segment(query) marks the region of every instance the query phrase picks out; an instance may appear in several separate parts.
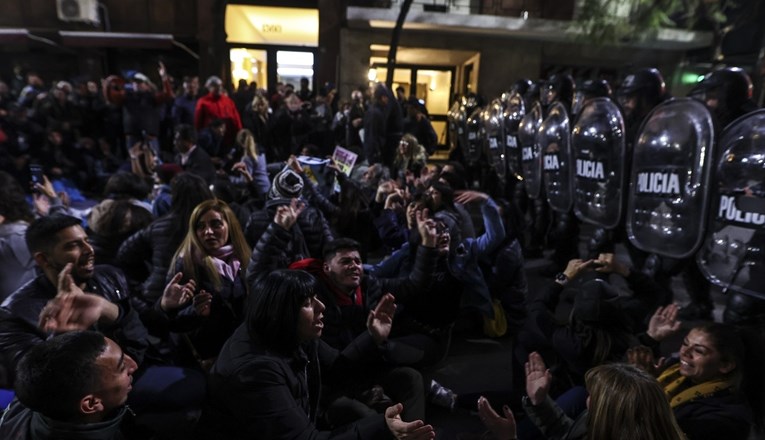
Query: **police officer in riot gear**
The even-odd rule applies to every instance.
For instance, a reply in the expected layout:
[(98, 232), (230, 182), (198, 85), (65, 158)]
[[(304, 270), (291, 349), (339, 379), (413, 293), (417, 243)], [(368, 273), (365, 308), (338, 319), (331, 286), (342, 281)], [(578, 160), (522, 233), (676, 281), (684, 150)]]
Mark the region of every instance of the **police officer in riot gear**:
[(634, 138), (645, 116), (657, 105), (669, 98), (663, 77), (657, 68), (642, 68), (626, 76), (618, 90), (617, 97), (624, 116), (628, 150), (631, 151), (631, 145), (635, 142)]
[(603, 79), (590, 79), (585, 81), (579, 86), (577, 86), (575, 90), (571, 112), (574, 119), (580, 114), (584, 106), (592, 99), (599, 97), (603, 97), (612, 98), (612, 90), (608, 82)]
[[(688, 95), (694, 98), (700, 99), (712, 113), (720, 133), (735, 120), (758, 109), (752, 98), (752, 85), (750, 77), (739, 67), (727, 67), (709, 73)], [(765, 316), (765, 300), (741, 292), (733, 289), (727, 296), (723, 319), (725, 323), (742, 324), (747, 323)], [(685, 315), (690, 315), (698, 309), (703, 309), (706, 304), (712, 304), (709, 288), (691, 297), (693, 302), (687, 306)], [(754, 242), (764, 242), (757, 230), (746, 248), (744, 260), (750, 259), (755, 260), (763, 258), (758, 255), (753, 255), (751, 251), (760, 252), (763, 247), (760, 243), (751, 244)], [(726, 140), (721, 138), (722, 143), (718, 144), (717, 156), (713, 162), (716, 166), (720, 162), (720, 156), (724, 154), (723, 150), (729, 147)], [(726, 168), (733, 168), (737, 160), (747, 160), (737, 157), (732, 161), (726, 161)], [(761, 191), (746, 190), (753, 197), (762, 197)], [(742, 174), (743, 170), (734, 171), (737, 175)], [(720, 172), (725, 172), (724, 168), (720, 168)], [(719, 180), (721, 176), (717, 176), (715, 180)]]
[(540, 102), (545, 110), (554, 102), (560, 102), (566, 105), (567, 109), (570, 111), (573, 99), (575, 84), (573, 79), (570, 75), (562, 74), (554, 74), (546, 81), (540, 89)]
[[(570, 259), (578, 257), (578, 233), (579, 227), (578, 222), (571, 209), (567, 212), (554, 212), (549, 238), (555, 250), (551, 256), (552, 264), (544, 271), (552, 274), (562, 270)], [(540, 101), (545, 111), (545, 118), (552, 104), (557, 102), (562, 104), (570, 115), (574, 94), (575, 84), (573, 78), (566, 74), (553, 74), (543, 85), (540, 90)], [(546, 202), (540, 198), (535, 200), (535, 210), (540, 209), (536, 204), (541, 202), (548, 210)]]
[[(626, 76), (617, 91), (617, 100), (622, 110), (625, 126), (626, 160), (625, 177), (630, 176), (632, 151), (635, 138), (643, 120), (653, 108), (669, 98), (663, 77), (657, 68), (641, 68)], [(662, 278), (663, 272), (659, 270), (662, 263), (660, 258), (656, 255), (650, 255), (634, 247), (626, 238), (626, 231), (624, 227), (624, 216), (619, 227), (610, 233), (602, 228), (596, 228), (588, 243), (588, 256), (596, 256), (604, 252), (612, 252), (614, 242), (621, 241), (625, 243), (630, 254), (634, 267), (639, 268), (650, 275)], [(664, 276), (662, 280), (656, 280), (664, 285), (669, 286), (670, 276)]]
[(757, 109), (757, 105), (752, 101), (753, 86), (749, 75), (739, 67), (726, 67), (707, 74), (701, 82), (690, 92), (689, 96), (701, 100), (711, 111), (719, 125), (718, 130), (721, 131), (737, 118)]

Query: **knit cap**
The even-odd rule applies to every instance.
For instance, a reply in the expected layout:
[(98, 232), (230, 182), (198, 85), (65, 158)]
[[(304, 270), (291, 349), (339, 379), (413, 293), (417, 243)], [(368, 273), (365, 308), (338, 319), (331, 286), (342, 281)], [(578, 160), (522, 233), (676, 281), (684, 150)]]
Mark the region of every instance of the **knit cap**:
[(288, 199), (300, 197), (303, 189), (303, 181), (300, 175), (291, 169), (287, 169), (283, 170), (275, 176), (269, 194), (269, 199), (280, 199), (278, 198)]

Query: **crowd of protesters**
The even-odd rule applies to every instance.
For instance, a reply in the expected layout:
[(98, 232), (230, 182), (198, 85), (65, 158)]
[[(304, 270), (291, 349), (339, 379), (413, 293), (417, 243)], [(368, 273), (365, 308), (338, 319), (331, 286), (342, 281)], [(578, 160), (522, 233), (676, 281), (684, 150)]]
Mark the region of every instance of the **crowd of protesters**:
[[(184, 77), (176, 91), (169, 71), (161, 63), (154, 79), (140, 72), (95, 81), (45, 83), (39, 74), (29, 71), (24, 82), (0, 83), (0, 384), (4, 410), (0, 438), (407, 438), (434, 439), (437, 430), (425, 420), (426, 405), (476, 410), (493, 438), (745, 439), (762, 428), (761, 342), (751, 333), (723, 324), (705, 323), (690, 330), (676, 357), (660, 361), (660, 343), (680, 331), (671, 292), (609, 253), (568, 262), (561, 274), (536, 293), (528, 290), (521, 242), (524, 220), (513, 202), (475, 190), (461, 162), (433, 162), (438, 140), (420, 100), (397, 95), (383, 84), (356, 90), (344, 101), (329, 82), (314, 92), (305, 78), (298, 87), (280, 83), (270, 93), (244, 81), (229, 92), (219, 77)], [(506, 403), (455, 393), (428, 376), (446, 356), (457, 330), (514, 338), (514, 389)], [(338, 145), (358, 155), (355, 168), (347, 173), (331, 160), (317, 172), (298, 156), (329, 157)], [(556, 321), (556, 308), (565, 289), (574, 291), (573, 311), (566, 323)], [(617, 291), (615, 277), (629, 288), (629, 294)]]

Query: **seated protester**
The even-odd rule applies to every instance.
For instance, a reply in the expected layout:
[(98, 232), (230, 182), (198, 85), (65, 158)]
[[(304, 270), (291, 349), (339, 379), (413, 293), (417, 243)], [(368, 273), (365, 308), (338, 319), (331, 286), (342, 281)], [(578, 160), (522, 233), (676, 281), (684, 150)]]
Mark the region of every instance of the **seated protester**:
[(303, 169), (295, 156), (291, 156), (287, 164), (300, 175), (305, 183), (304, 188), (304, 193), (309, 204), (317, 207), (322, 212), (329, 223), (332, 231), (337, 235), (353, 239), (360, 243), (361, 247), (362, 258), (366, 258), (368, 251), (373, 251), (379, 248), (379, 239), (372, 226), (374, 217), (371, 207), (371, 202), (367, 197), (360, 184), (350, 179), (335, 167), (331, 166), (340, 188), (340, 193), (334, 193), (328, 199), (324, 196), (304, 173)]
[[(380, 163), (370, 164), (367, 168), (361, 167), (356, 167), (351, 177), (358, 179), (364, 191), (369, 199), (374, 199), (380, 185), (384, 182), (391, 180), (390, 169)], [(362, 170), (361, 175), (357, 177), (357, 170)], [(383, 200), (377, 200), (381, 204)]]
[(149, 205), (144, 202), (151, 190), (144, 180), (132, 173), (121, 172), (111, 176), (104, 189), (105, 197), (103, 201), (92, 208), (87, 218), (88, 224), (87, 232), (102, 264), (113, 264), (119, 247), (129, 236), (148, 225), (154, 220)]
[[(574, 384), (581, 384), (585, 372), (593, 366), (621, 360), (628, 348), (638, 343), (638, 334), (641, 340), (647, 335), (639, 335), (646, 330), (646, 324), (653, 310), (669, 302), (669, 294), (643, 273), (633, 270), (616, 260), (613, 254), (601, 254), (598, 260), (571, 259), (565, 270), (529, 301), (528, 309), (529, 315), (525, 328), (521, 331), (515, 351), (515, 358), (518, 363), (527, 358), (529, 352), (538, 351), (553, 364), (553, 368), (560, 370), (559, 379), (568, 379)], [(570, 282), (593, 270), (600, 274), (617, 274), (626, 281), (633, 295), (623, 296), (609, 283), (601, 279), (592, 279), (578, 286), (570, 286)], [(555, 318), (555, 313), (563, 287), (573, 287), (576, 293), (569, 322), (561, 326)]]
[(317, 280), (303, 271), (277, 270), (266, 275), (254, 286), (248, 304), (247, 319), (234, 333), (224, 346), (210, 374), (208, 404), (200, 423), (201, 439), (243, 439), (247, 438), (290, 439), (367, 439), (390, 438), (433, 439), (435, 434), (432, 427), (419, 420), (404, 422), (400, 416), (404, 407), (399, 404), (387, 408), (384, 416), (375, 414), (331, 431), (320, 430), (321, 417), (319, 405), (323, 384), (345, 380), (345, 374), (380, 360), (380, 351), (384, 351), (395, 309), (393, 295), (385, 295), (367, 317), (367, 328), (343, 351), (334, 350), (322, 340), (324, 304), (317, 297)]
[(154, 187), (152, 193), (151, 211), (155, 218), (161, 217), (170, 212), (172, 203), (172, 189), (171, 184), (174, 178), (183, 171), (180, 166), (174, 163), (168, 163), (157, 166), (154, 172)]
[[(94, 251), (85, 232), (80, 225), (80, 219), (62, 215), (53, 215), (35, 220), (26, 231), (27, 245), (42, 273), (8, 297), (0, 308), (0, 350), (8, 356), (10, 372), (26, 351), (45, 340), (51, 331), (67, 331), (79, 328), (88, 328), (96, 324), (101, 332), (117, 341), (129, 355), (140, 363), (147, 347), (146, 331), (128, 300), (129, 292), (125, 278), (119, 269), (109, 266), (96, 266)], [(78, 312), (67, 317), (73, 311)]]
[[(646, 347), (636, 347), (627, 352), (629, 361), (656, 375), (670, 403), (678, 424), (689, 440), (700, 440), (718, 438), (741, 440), (752, 438), (762, 438), (764, 424), (763, 401), (765, 394), (763, 375), (762, 336), (752, 329), (738, 328), (727, 324), (709, 323), (692, 328), (683, 339), (678, 353), (665, 363), (663, 358), (656, 362), (652, 351)], [(676, 333), (681, 326), (677, 319), (677, 306), (669, 313), (657, 312), (652, 319), (649, 332), (657, 343)]]
[(455, 192), (455, 188), (449, 183), (441, 177), (435, 182), (431, 182), (430, 187), (426, 190), (426, 194), (430, 197), (432, 206), (434, 210), (433, 214), (442, 211), (449, 213), (456, 219), (461, 232), (461, 236), (467, 238), (476, 238), (474, 225), (470, 215), (462, 204), (454, 201)]
[[(323, 247), (332, 240), (333, 235), (325, 218), (319, 210), (312, 206), (306, 206), (301, 213), (294, 228), (290, 229), (291, 239), (287, 241), (285, 248), (281, 249), (280, 262), (277, 267), (287, 267), (291, 262), (310, 257), (317, 258), (321, 256)], [(300, 198), (303, 192), (304, 182), (301, 176), (291, 169), (287, 168), (278, 173), (273, 180), (264, 209), (253, 212), (246, 225), (245, 234), (248, 243), (254, 250), (261, 237), (265, 234), (274, 217), (278, 207), (290, 205), (291, 201)]]
[[(365, 329), (366, 318), (386, 291), (402, 298), (413, 295), (428, 284), (434, 261), (435, 232), (429, 222), (422, 219), (418, 225), (425, 239), (414, 263), (414, 269), (409, 277), (381, 280), (364, 274), (358, 243), (349, 239), (336, 239), (325, 246), (324, 259), (305, 259), (293, 263), (289, 268), (305, 270), (318, 279), (317, 295), (326, 305), (323, 341), (336, 349), (343, 350)], [(290, 236), (289, 232), (300, 214), (301, 205), (295, 200), (291, 205), (279, 207), (272, 223), (253, 252), (247, 278), (252, 280), (279, 268), (279, 251), (285, 248)], [(334, 388), (332, 397), (342, 394), (355, 398), (376, 384), (375, 379), (390, 383), (391, 377), (399, 377), (397, 383), (408, 381), (406, 389), (418, 392), (407, 400), (417, 403), (410, 404), (405, 411), (412, 416), (419, 417), (423, 415), (424, 409), (422, 378), (417, 372), (409, 368), (397, 368), (393, 365), (387, 364), (365, 370), (341, 387)], [(364, 413), (365, 407), (345, 401), (345, 411), (360, 414)], [(391, 386), (384, 391), (392, 397), (403, 400), (401, 388)]]
[(214, 198), (204, 179), (191, 173), (181, 173), (171, 183), (172, 199), (170, 212), (131, 236), (121, 245), (117, 254), (117, 262), (124, 270), (132, 284), (141, 285), (133, 290), (134, 294), (131, 298), (132, 303), (140, 313), (142, 321), (146, 324), (151, 334), (162, 337), (167, 330), (165, 317), (157, 316), (154, 306), (162, 296), (165, 288), (171, 260), (187, 233), (189, 224), (188, 220), (196, 206), (204, 201)]
[(386, 250), (393, 251), (400, 249), (403, 244), (409, 241), (411, 234), (416, 234), (416, 221), (415, 214), (417, 210), (427, 209), (431, 212), (433, 211), (429, 205), (430, 199), (422, 192), (415, 192), (410, 201), (406, 201), (406, 193), (399, 190), (389, 194), (386, 198), (384, 208), (380, 214), (373, 221), (379, 236), (386, 248)]
[(394, 158), (392, 171), (393, 177), (401, 181), (406, 181), (407, 176), (420, 177), (421, 170), (426, 166), (427, 158), (427, 154), (424, 148), (419, 144), (417, 139), (411, 134), (406, 133), (401, 139)]
[(143, 438), (134, 430), (132, 412), (125, 406), (137, 366), (130, 355), (124, 352), (117, 343), (101, 334), (91, 331), (76, 331), (59, 335), (42, 342), (29, 350), (19, 362), (16, 381), (17, 400), (13, 401), (0, 422), (0, 437), (6, 439), (29, 440), (78, 439), (110, 439)]
[(223, 143), (226, 132), (226, 122), (222, 119), (213, 119), (208, 126), (200, 130), (197, 135), (197, 146), (203, 149), (209, 156), (213, 163), (217, 166), (221, 166), (229, 147)]
[(247, 289), (241, 268), (249, 263), (250, 251), (235, 215), (225, 202), (216, 199), (205, 201), (198, 205), (191, 214), (187, 234), (174, 256), (170, 266), (171, 288), (166, 290), (156, 306), (167, 315), (172, 331), (182, 333), (176, 338), (178, 347), (186, 356), (179, 354), (181, 363), (188, 366), (196, 361), (204, 370), (208, 370), (226, 340), (243, 320), (244, 306)]
[(235, 147), (229, 155), (229, 163), (227, 166), (233, 174), (229, 176), (229, 180), (233, 183), (246, 188), (250, 190), (250, 196), (259, 200), (265, 200), (271, 185), (266, 167), (267, 163), (265, 154), (260, 149), (253, 134), (248, 129), (244, 129), (237, 133)]
[[(384, 292), (391, 292), (401, 299), (413, 295), (429, 283), (429, 277), (435, 262), (435, 244), (426, 236), (424, 244), (416, 254), (411, 272), (401, 277), (390, 277), (382, 279), (365, 274), (360, 255), (359, 244), (353, 240), (342, 238), (331, 241), (325, 247), (322, 259), (312, 258), (302, 259), (290, 264), (289, 268), (305, 270), (319, 278), (321, 288), (317, 293), (330, 307), (326, 312), (326, 330), (323, 339), (332, 346), (341, 349), (351, 342), (364, 328), (366, 315), (377, 302)], [(273, 270), (282, 268), (283, 254), (291, 237), (291, 231), (295, 226), (305, 206), (294, 199), (290, 205), (279, 207), (266, 232), (254, 248), (247, 273), (250, 285), (259, 277)], [(417, 227), (427, 229), (428, 223), (422, 218)]]
[[(484, 320), (484, 333), (488, 335), (502, 336), (506, 331), (515, 336), (524, 325), (527, 314), (528, 283), (524, 266), (524, 260), (520, 243), (518, 239), (521, 228), (518, 224), (523, 221), (522, 214), (504, 199), (497, 200), (506, 233), (505, 238), (499, 246), (479, 262), (486, 282), (493, 298), (495, 315), (500, 311), (501, 316), (495, 316), (494, 320)], [(501, 308), (497, 309), (497, 303)]]
[[(532, 353), (525, 365), (527, 395), (523, 400), (524, 411), (540, 430), (545, 438), (567, 440), (592, 439), (681, 440), (686, 438), (680, 428), (659, 385), (653, 377), (633, 365), (616, 363), (597, 366), (587, 371), (585, 381), (589, 396), (586, 402), (587, 410), (582, 412), (575, 420), (568, 417), (548, 395), (553, 377), (539, 354)], [(478, 402), (478, 411), (480, 418), (491, 434), (491, 438), (498, 440), (517, 438), (515, 418), (508, 405), (503, 407), (504, 417), (498, 415), (485, 397), (481, 397)]]
[[(429, 286), (418, 293), (401, 299), (403, 307), (401, 319), (394, 330), (395, 340), (404, 342), (413, 348), (409, 358), (399, 361), (419, 365), (433, 365), (442, 359), (448, 348), (452, 326), (462, 308), (479, 312), (481, 316), (492, 317), (493, 312), (491, 296), (478, 263), (479, 259), (495, 250), (505, 237), (505, 231), (496, 204), (488, 195), (473, 191), (464, 191), (454, 199), (462, 203), (480, 201), (485, 224), (485, 233), (477, 238), (462, 238), (456, 218), (447, 212), (441, 211), (433, 216), (438, 234), (438, 261)], [(420, 252), (416, 240), (406, 244), (387, 259), (369, 269), (370, 273), (381, 278), (405, 276), (409, 270), (414, 252)]]
[(0, 171), (0, 268), (0, 303), (17, 289), (36, 276), (35, 264), (24, 239), (24, 235), (29, 224), (33, 221), (34, 217), (24, 191), (16, 179), (4, 171)]
[(203, 148), (198, 147), (197, 142), (197, 136), (194, 128), (188, 125), (181, 124), (175, 127), (174, 142), (175, 147), (178, 152), (175, 158), (175, 163), (181, 166), (184, 171), (197, 175), (203, 178), (208, 185), (213, 183), (216, 175), (216, 171), (209, 155)]
[(27, 244), (42, 274), (13, 293), (0, 307), (0, 353), (5, 354), (10, 372), (28, 350), (46, 340), (50, 334), (79, 330), (94, 329), (115, 341), (140, 366), (130, 403), (136, 409), (155, 412), (184, 411), (200, 404), (204, 393), (204, 377), (191, 370), (147, 364), (143, 359), (148, 346), (148, 334), (137, 313), (130, 303), (130, 291), (124, 275), (117, 267), (95, 264), (95, 253), (78, 218), (53, 214), (37, 220), (29, 226), (26, 235)]

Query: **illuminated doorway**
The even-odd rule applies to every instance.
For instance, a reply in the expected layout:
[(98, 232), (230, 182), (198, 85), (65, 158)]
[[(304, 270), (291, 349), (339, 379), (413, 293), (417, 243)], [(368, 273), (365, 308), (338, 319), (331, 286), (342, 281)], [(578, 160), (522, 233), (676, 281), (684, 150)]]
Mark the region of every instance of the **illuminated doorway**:
[[(447, 113), (449, 109), (454, 89), (455, 67), (411, 65), (397, 64), (394, 71), (392, 89), (403, 87), (407, 97), (415, 97), (424, 104), (434, 129), (438, 136), (438, 143), (443, 146), (447, 144)], [(386, 80), (387, 68), (381, 64), (373, 64), (370, 69), (369, 82)]]
[(232, 79), (233, 84), (237, 84), (242, 79), (246, 80), (248, 84), (254, 81), (259, 88), (268, 89), (267, 74), (267, 51), (261, 50), (242, 48), (234, 48), (230, 50), (230, 56)]

